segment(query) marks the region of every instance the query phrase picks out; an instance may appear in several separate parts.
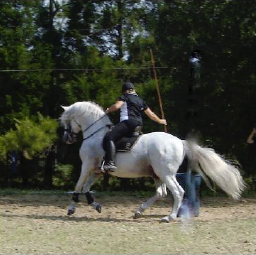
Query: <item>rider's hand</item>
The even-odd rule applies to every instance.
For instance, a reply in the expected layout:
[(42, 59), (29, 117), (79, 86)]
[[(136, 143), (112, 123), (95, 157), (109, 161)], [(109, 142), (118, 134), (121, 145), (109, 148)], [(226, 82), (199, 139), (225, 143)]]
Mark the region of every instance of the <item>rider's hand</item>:
[(167, 125), (167, 123), (166, 119), (161, 119), (161, 120), (160, 124)]

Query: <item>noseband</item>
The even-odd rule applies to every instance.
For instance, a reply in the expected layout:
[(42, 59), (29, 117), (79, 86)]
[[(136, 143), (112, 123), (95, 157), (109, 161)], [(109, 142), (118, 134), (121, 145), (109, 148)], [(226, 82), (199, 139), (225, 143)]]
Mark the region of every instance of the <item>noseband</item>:
[(77, 136), (77, 134), (73, 132), (72, 133), (72, 129), (70, 123), (65, 124), (67, 125), (67, 128), (64, 129), (64, 132), (63, 139), (66, 143), (71, 144), (76, 140)]

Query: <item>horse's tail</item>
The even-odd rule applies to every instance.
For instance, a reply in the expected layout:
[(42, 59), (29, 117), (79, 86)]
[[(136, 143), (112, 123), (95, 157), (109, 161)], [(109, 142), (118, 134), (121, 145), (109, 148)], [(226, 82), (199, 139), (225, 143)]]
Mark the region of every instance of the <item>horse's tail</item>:
[(200, 146), (196, 143), (192, 141), (186, 140), (188, 141), (184, 141), (186, 152), (189, 162), (191, 169), (197, 171), (202, 177), (207, 185), (211, 188), (210, 182), (207, 177), (208, 177), (214, 182), (223, 190), (234, 199), (238, 199), (241, 195), (242, 192), (245, 187), (245, 184), (241, 175), (238, 169), (233, 162), (229, 161), (225, 159), (214, 151), (213, 149), (209, 148), (204, 148)]

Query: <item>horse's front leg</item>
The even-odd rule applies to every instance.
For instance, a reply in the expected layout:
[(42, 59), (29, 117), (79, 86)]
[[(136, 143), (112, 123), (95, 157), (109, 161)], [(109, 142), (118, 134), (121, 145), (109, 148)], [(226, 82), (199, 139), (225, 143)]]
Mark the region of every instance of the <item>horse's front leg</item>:
[(79, 179), (76, 185), (75, 190), (73, 193), (72, 198), (72, 203), (68, 206), (68, 210), (67, 214), (69, 215), (74, 214), (76, 206), (79, 201), (79, 194), (81, 193), (83, 186), (85, 182), (89, 176), (90, 175), (90, 171), (91, 167), (85, 163), (83, 163), (82, 166), (82, 168)]
[(88, 205), (91, 205), (97, 212), (101, 213), (101, 204), (97, 203), (94, 198), (90, 192), (90, 189), (95, 182), (95, 181), (102, 175), (97, 173), (93, 172), (92, 173), (88, 178), (83, 187), (83, 193), (85, 194), (87, 201)]
[(79, 201), (79, 193), (73, 192), (72, 199), (71, 205), (70, 203), (68, 206), (67, 211), (67, 215), (69, 216), (75, 213), (75, 209), (77, 204)]

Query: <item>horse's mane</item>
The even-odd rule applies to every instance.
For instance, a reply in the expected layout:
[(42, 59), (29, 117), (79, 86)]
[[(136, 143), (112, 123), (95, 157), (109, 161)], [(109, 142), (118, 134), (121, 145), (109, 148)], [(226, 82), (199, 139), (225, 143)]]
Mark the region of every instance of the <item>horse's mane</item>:
[(88, 114), (93, 118), (97, 118), (103, 114), (104, 112), (102, 107), (97, 104), (93, 102), (88, 101), (85, 101), (81, 102), (77, 102), (67, 107), (63, 107), (65, 108), (65, 110), (60, 119), (61, 119), (62, 124), (63, 123), (69, 120), (73, 117), (82, 115), (86, 113), (88, 116)]

